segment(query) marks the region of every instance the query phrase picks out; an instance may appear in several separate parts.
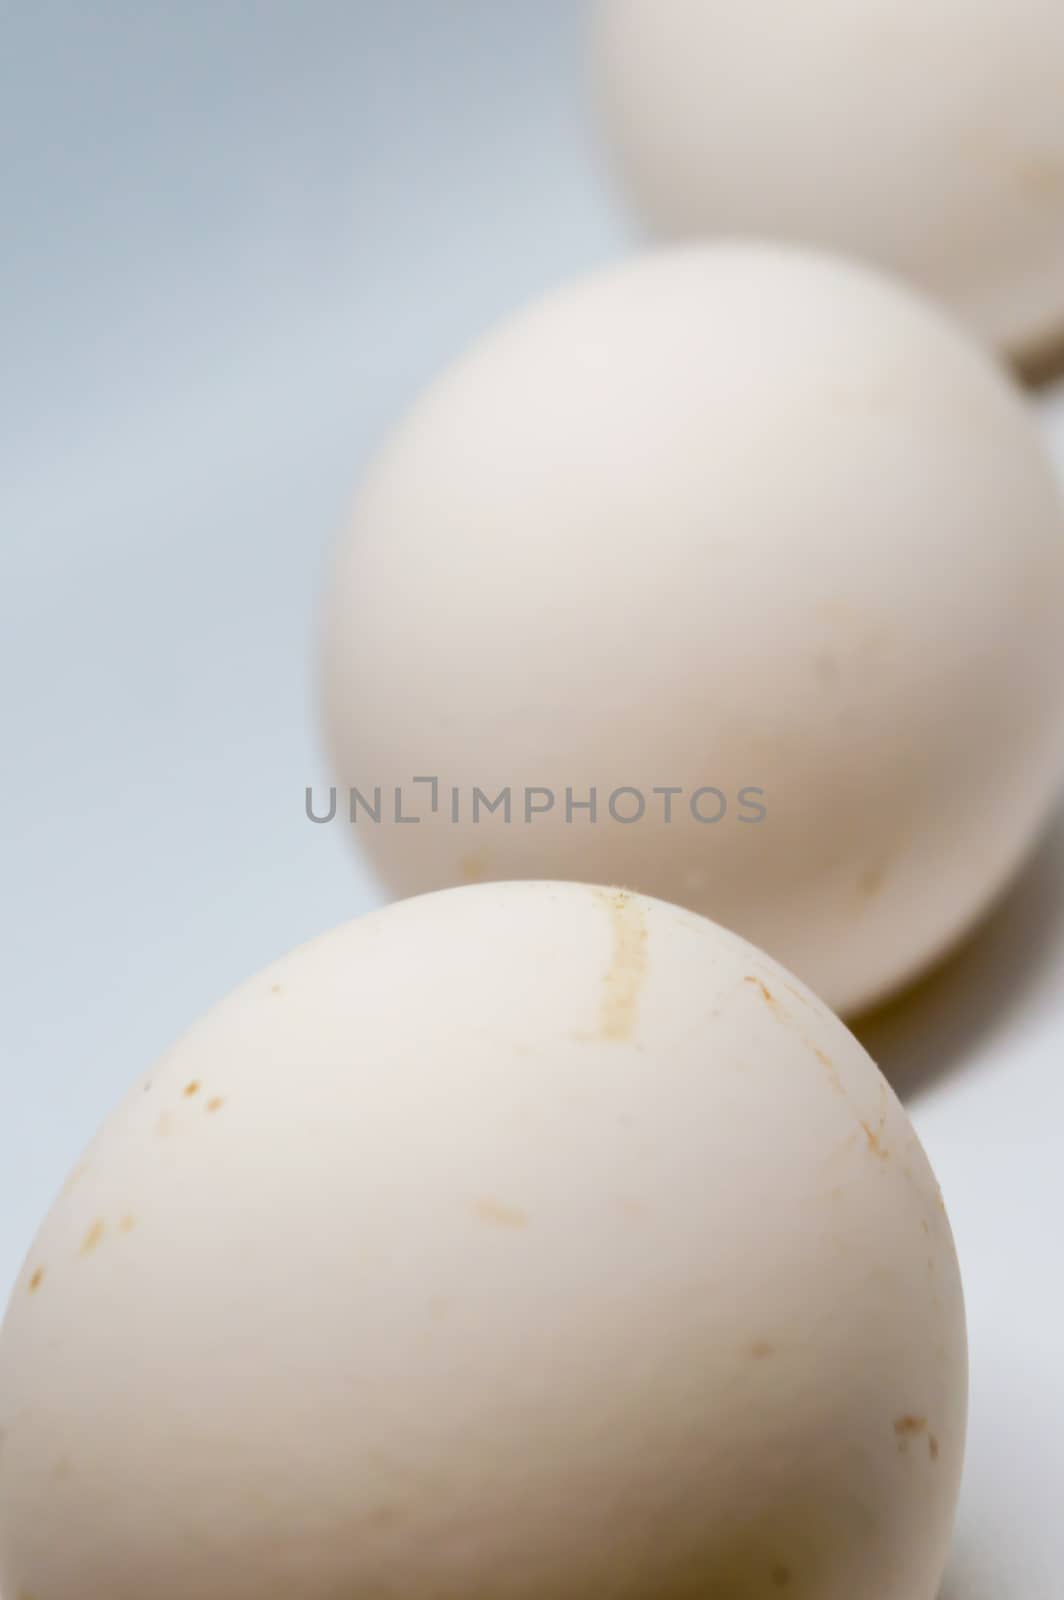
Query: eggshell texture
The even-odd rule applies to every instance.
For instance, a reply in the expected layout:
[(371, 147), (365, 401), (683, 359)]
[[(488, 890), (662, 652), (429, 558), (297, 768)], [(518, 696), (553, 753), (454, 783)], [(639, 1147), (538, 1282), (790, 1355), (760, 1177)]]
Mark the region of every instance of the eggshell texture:
[[(940, 315), (867, 271), (795, 250), (739, 245), (681, 248), (648, 255), (562, 290), (491, 335), (429, 390), (370, 467), (331, 577), (324, 619), (324, 719), (339, 784), (337, 825), (348, 826), (348, 789), (378, 803), (376, 824), (358, 804), (352, 831), (391, 890), (404, 895), (476, 879), (551, 878), (622, 883), (711, 915), (797, 970), (835, 1009), (852, 1014), (914, 976), (967, 928), (1014, 872), (1057, 792), (1064, 738), (1064, 518), (1045, 448), (1015, 387)], [(475, 788), (494, 801), (509, 787), (512, 810), (473, 813)], [(526, 821), (526, 789), (549, 789), (554, 806)], [(745, 789), (762, 790), (763, 820), (741, 800)]]
[(386, 1595), (394, 1600), (769, 1600), (933, 1600), (944, 1562), (962, 1460), (966, 1405), (966, 1335), (957, 1261), (937, 1186), (905, 1113), (859, 1044), (808, 990), (740, 939), (689, 913), (621, 891), (538, 883), (477, 886), (395, 905), (297, 951), (237, 991), (173, 1048), (108, 1121), (35, 1241), (0, 1335), (0, 1586), (45, 1600), (332, 1600)]
[(902, 274), (948, 301), (987, 339), (1025, 360), (1041, 360), (1049, 345), (1064, 345), (1064, 78), (1064, 10), (1056, 0), (822, 0), (813, 5), (780, 5), (777, 0), (600, 0), (594, 38), (594, 78), (602, 115), (619, 171), (649, 224), (668, 236), (742, 233), (774, 236), (853, 253)]

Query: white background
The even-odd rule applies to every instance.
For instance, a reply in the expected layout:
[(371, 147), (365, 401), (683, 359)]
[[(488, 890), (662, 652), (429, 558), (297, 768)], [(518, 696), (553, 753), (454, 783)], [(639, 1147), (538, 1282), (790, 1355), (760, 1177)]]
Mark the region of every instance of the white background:
[[(388, 0), (387, 5), (287, 0), (0, 4), (0, 680), (3, 775), (0, 802), (0, 1298), (12, 1282), (38, 1222), (78, 1152), (134, 1076), (211, 1003), (271, 958), (376, 900), (340, 828), (313, 828), (303, 818), (304, 785), (326, 779), (314, 723), (313, 622), (325, 556), (368, 453), (428, 376), (486, 326), (539, 290), (615, 256), (632, 242), (600, 169), (586, 106), (581, 7), (573, 0)], [(1064, 1288), (1064, 816), (1017, 890), (970, 946), (941, 974), (861, 1031), (910, 1107), (948, 1196), (969, 1294), (973, 1378), (970, 1456), (955, 1554), (943, 1600), (1059, 1600), (1064, 1580)], [(1038, 402), (1064, 470), (1064, 390)]]

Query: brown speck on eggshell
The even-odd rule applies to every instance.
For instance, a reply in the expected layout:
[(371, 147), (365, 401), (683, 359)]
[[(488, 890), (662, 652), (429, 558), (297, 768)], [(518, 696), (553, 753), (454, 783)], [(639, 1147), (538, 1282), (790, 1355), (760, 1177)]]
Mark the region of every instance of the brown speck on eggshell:
[(527, 1227), (528, 1219), (523, 1210), (490, 1197), (477, 1199), (474, 1210), (481, 1221), (498, 1227), (519, 1230)]
[(106, 1223), (104, 1219), (97, 1219), (91, 1225), (83, 1237), (80, 1252), (84, 1257), (96, 1251), (104, 1239), (106, 1232)]
[(862, 1119), (860, 1125), (864, 1132), (869, 1150), (877, 1159), (884, 1161), (889, 1160), (889, 1152), (883, 1146), (881, 1140), (881, 1130), (877, 1131), (866, 1121)]
[(922, 1416), (906, 1414), (897, 1418), (894, 1423), (894, 1432), (899, 1439), (906, 1439), (923, 1435), (928, 1429), (927, 1419)]
[(461, 857), (459, 864), (461, 878), (464, 883), (473, 884), (482, 882), (486, 877), (490, 868), (490, 852), (485, 846), (467, 853)]
[(596, 891), (597, 897), (610, 911), (613, 946), (611, 960), (605, 976), (601, 1008), (600, 1033), (604, 1039), (621, 1042), (631, 1039), (636, 1028), (639, 997), (647, 969), (647, 946), (648, 932), (644, 912), (637, 898), (625, 890)]

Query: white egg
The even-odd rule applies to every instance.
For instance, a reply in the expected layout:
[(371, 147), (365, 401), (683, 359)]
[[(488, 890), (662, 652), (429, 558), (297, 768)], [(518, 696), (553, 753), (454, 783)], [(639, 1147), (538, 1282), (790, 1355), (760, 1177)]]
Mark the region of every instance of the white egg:
[(593, 47), (597, 95), (617, 165), (645, 218), (664, 235), (759, 233), (853, 253), (904, 275), (952, 304), (982, 335), (1024, 361), (1039, 364), (1064, 344), (1064, 12), (1057, 0), (839, 0), (781, 6), (776, 0), (600, 0)]
[(865, 270), (787, 248), (709, 246), (652, 253), (567, 288), (509, 321), (429, 389), (370, 468), (332, 574), (324, 622), (324, 717), (337, 775), (336, 823), (351, 827), (391, 891), (408, 894), (475, 879), (552, 878), (621, 883), (711, 915), (797, 970), (835, 1008), (852, 1014), (915, 975), (969, 928), (1013, 874), (1052, 803), (1064, 748), (1064, 517), (1047, 453), (1021, 397), (987, 357), (936, 312)]
[(902, 1108), (854, 1037), (805, 987), (738, 938), (681, 910), (620, 891), (544, 883), (480, 886), (398, 904), (297, 951), (235, 992), (172, 1049), (107, 1122), (35, 1241), (0, 1334), (0, 1584), (9, 1600), (293, 1600), (386, 1595), (395, 1600), (686, 1600), (709, 1595), (749, 1600), (934, 1600), (949, 1539), (966, 1432), (966, 1342), (958, 1263), (935, 1179)]

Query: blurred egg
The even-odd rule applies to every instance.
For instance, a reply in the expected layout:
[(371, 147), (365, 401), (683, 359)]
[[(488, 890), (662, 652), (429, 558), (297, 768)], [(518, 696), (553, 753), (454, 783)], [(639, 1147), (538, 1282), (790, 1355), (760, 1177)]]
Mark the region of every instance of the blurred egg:
[(779, 5), (776, 0), (600, 0), (594, 34), (594, 71), (598, 100), (616, 164), (640, 211), (653, 228), (666, 236), (719, 234), (768, 235), (852, 253), (903, 275), (947, 301), (988, 340), (1035, 366), (1064, 345), (1064, 9), (1054, 0), (824, 0), (815, 5)]
[(816, 997), (760, 953), (702, 918), (622, 891), (539, 883), (481, 886), (402, 903), (324, 936), (242, 986), (171, 1049), (107, 1122), (37, 1236), (0, 1333), (0, 1580), (5, 1596), (61, 1600), (336, 1600), (341, 1595), (446, 1600), (670, 1600), (713, 1594), (736, 1600), (933, 1600), (945, 1559), (964, 1449), (967, 1347), (957, 1259), (935, 1179), (903, 1110), (863, 1049)]
[(1064, 517), (1047, 453), (1021, 396), (984, 354), (935, 311), (865, 269), (784, 247), (718, 245), (654, 252), (561, 290), (487, 337), (428, 390), (370, 467), (331, 575), (324, 617), (323, 715), (339, 787), (331, 804), (394, 893), (408, 894), (478, 879), (558, 878), (623, 884), (714, 916), (795, 969), (835, 1008), (852, 1014), (918, 973), (973, 924), (1014, 873), (1053, 802), (1064, 752)]

